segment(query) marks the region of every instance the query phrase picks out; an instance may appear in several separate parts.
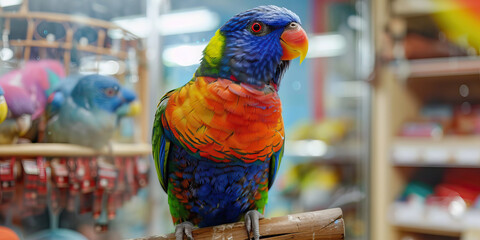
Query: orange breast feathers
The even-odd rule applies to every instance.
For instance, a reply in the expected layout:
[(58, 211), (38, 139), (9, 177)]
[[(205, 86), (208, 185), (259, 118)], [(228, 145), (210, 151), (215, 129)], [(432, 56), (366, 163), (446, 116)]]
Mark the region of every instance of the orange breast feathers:
[(218, 79), (207, 77), (197, 77), (196, 81), (192, 81), (175, 92), (170, 96), (163, 119), (163, 125), (169, 128), (176, 138), (180, 142), (193, 153), (217, 162), (226, 162), (236, 160), (241, 160), (245, 162), (263, 161), (271, 156), (275, 152), (280, 150), (284, 142), (284, 133), (283, 120), (281, 114), (281, 103), (277, 92), (273, 90), (260, 91), (244, 84), (240, 84), (224, 79)]

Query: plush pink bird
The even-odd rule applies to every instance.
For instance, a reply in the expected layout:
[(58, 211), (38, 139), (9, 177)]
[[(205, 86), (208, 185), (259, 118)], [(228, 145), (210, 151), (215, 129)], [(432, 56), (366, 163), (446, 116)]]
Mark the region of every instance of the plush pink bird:
[(52, 93), (55, 87), (60, 80), (65, 77), (65, 73), (63, 65), (60, 62), (53, 60), (28, 61), (22, 68), (12, 71), (0, 77), (0, 86), (5, 90), (5, 99), (8, 106), (8, 113), (7, 118), (0, 126), (0, 144), (6, 144), (15, 143), (19, 137), (24, 136), (28, 131), (29, 138), (36, 137), (36, 131), (31, 129), (32, 123), (38, 123), (46, 108), (48, 96)]

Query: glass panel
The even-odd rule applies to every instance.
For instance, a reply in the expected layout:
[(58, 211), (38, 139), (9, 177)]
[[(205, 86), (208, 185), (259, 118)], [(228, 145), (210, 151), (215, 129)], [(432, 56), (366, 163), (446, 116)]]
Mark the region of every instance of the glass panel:
[(2, 35), (0, 53), (0, 121), (0, 226), (0, 236), (14, 239), (15, 234), (21, 239), (119, 239), (147, 236), (148, 204), (148, 192), (145, 188), (148, 178), (150, 145), (146, 144), (148, 119), (145, 111), (140, 112), (140, 106), (147, 106), (148, 96), (141, 93), (147, 91), (145, 46), (143, 40), (111, 22), (113, 18), (145, 14), (147, 1), (107, 0), (103, 1), (83, 0), (74, 1), (62, 0), (0, 0), (0, 31)]
[[(293, 60), (281, 83), (279, 93), (282, 103), (286, 137), (285, 153), (277, 180), (269, 194), (269, 202), (266, 209), (266, 217), (337, 207), (343, 208), (346, 225), (346, 239), (368, 239), (368, 197), (369, 102), (370, 98), (369, 87), (366, 82), (371, 66), (370, 52), (368, 2), (364, 1), (275, 1), (276, 5), (288, 8), (294, 12), (301, 18), (303, 27), (309, 35), (309, 56), (300, 66), (298, 60)], [(163, 91), (182, 86), (190, 79), (199, 65), (202, 51), (217, 29), (237, 13), (269, 2), (247, 1), (227, 2), (218, 0), (200, 1), (168, 1), (168, 9), (162, 17), (173, 19), (175, 15), (185, 16), (180, 23), (171, 22), (177, 27), (174, 34), (165, 29), (159, 29), (161, 36), (161, 51)], [(202, 13), (206, 15), (199, 22), (195, 15)], [(171, 226), (166, 232), (174, 230)]]

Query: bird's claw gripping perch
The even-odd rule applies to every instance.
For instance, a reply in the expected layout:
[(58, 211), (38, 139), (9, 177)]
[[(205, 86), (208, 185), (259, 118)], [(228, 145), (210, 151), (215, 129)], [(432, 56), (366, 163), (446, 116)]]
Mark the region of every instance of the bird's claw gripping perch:
[(264, 217), (263, 215), (256, 210), (249, 210), (245, 215), (245, 223), (247, 231), (248, 238), (251, 239), (253, 238), (255, 240), (259, 240), (260, 236), (259, 227), (259, 219), (263, 219)]
[(194, 240), (193, 236), (192, 231), (194, 227), (193, 224), (187, 221), (188, 222), (183, 222), (175, 226), (175, 234), (176, 240), (183, 240), (183, 236), (185, 235), (186, 236), (188, 240)]

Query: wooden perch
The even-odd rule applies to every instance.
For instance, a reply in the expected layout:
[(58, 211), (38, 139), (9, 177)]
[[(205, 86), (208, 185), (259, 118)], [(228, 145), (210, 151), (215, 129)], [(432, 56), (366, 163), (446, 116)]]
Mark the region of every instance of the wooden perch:
[[(261, 239), (273, 239), (277, 240), (286, 239), (302, 239), (339, 240), (344, 239), (344, 224), (341, 209), (335, 208), (326, 210), (295, 214), (273, 218), (268, 218), (260, 220), (260, 231)], [(193, 231), (194, 240), (213, 239), (243, 240), (248, 239), (244, 222), (236, 222), (238, 223), (227, 224), (211, 227), (197, 229)], [(138, 240), (175, 240), (174, 233), (166, 235), (146, 237)]]

